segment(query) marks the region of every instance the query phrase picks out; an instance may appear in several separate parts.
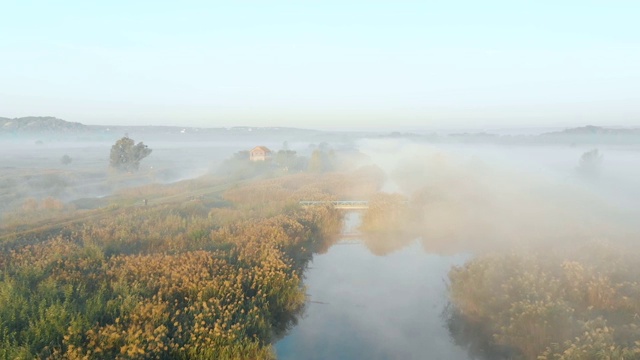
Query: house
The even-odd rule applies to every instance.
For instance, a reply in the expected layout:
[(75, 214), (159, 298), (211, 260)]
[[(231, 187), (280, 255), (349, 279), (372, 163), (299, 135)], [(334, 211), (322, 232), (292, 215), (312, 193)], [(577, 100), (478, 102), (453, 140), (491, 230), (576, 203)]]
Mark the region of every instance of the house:
[(267, 160), (271, 158), (271, 150), (264, 146), (255, 146), (250, 152), (250, 160), (253, 161), (263, 161)]

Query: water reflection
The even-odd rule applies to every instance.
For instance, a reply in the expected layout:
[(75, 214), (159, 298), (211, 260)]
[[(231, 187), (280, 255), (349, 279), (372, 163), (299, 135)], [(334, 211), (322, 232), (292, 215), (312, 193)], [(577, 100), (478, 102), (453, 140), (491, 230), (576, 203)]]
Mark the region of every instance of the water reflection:
[[(309, 299), (304, 315), (290, 334), (275, 345), (278, 359), (469, 359), (466, 351), (453, 342), (447, 329), (446, 320), (442, 316), (447, 304), (446, 276), (451, 266), (463, 264), (468, 255), (445, 256), (426, 254), (418, 241), (413, 241), (405, 247), (385, 256), (378, 256), (369, 251), (363, 243), (348, 241), (334, 246), (325, 254), (316, 256), (310, 268), (305, 272)], [(359, 215), (349, 214), (346, 219), (344, 232), (351, 235), (358, 227)]]
[(467, 349), (470, 358), (481, 360), (505, 360), (517, 358), (518, 353), (516, 349), (510, 348), (506, 346), (501, 346), (491, 343), (489, 339), (484, 335), (487, 331), (483, 324), (470, 322), (450, 305), (443, 311), (443, 317), (446, 321), (448, 331), (455, 344), (462, 348)]

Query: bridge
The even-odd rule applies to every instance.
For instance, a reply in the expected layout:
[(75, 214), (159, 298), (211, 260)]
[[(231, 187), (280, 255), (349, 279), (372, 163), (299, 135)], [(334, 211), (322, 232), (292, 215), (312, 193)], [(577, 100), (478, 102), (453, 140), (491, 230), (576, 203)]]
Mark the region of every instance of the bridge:
[(351, 242), (356, 243), (360, 241), (363, 237), (363, 234), (360, 232), (352, 232), (350, 233), (341, 233), (339, 236), (340, 241), (338, 242), (347, 242), (347, 243)]
[(332, 205), (335, 209), (352, 210), (365, 210), (369, 208), (369, 205), (368, 201), (358, 201), (340, 200), (338, 201), (300, 201), (299, 204), (306, 207), (311, 206)]

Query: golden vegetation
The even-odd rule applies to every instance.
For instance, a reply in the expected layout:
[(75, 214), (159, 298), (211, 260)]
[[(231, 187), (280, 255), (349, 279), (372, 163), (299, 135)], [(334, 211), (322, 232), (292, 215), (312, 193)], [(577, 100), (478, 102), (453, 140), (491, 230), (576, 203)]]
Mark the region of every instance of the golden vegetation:
[[(305, 301), (302, 273), (313, 253), (328, 248), (338, 233), (341, 222), (339, 212), (329, 207), (299, 208), (297, 201), (341, 197), (348, 191), (373, 192), (381, 182), (365, 170), (348, 176), (333, 173), (317, 176), (301, 175), (244, 183), (218, 196), (168, 204), (114, 208), (104, 216), (82, 223), (69, 223), (58, 229), (3, 242), (0, 262), (0, 358), (103, 359), (268, 359), (274, 356), (270, 343), (293, 324)], [(178, 195), (175, 189), (147, 187), (143, 189), (122, 192), (134, 197)], [(212, 185), (208, 181), (194, 181), (172, 187), (196, 189)]]
[(52, 220), (63, 215), (72, 213), (75, 209), (72, 205), (66, 205), (60, 200), (50, 196), (48, 196), (40, 200), (30, 197), (24, 200), (24, 201), (19, 208), (10, 213), (0, 216), (0, 219), (3, 223), (0, 229), (20, 226), (25, 224), (25, 219), (32, 223)]
[(486, 255), (473, 259), (463, 266), (454, 268), (449, 275), (451, 281), (450, 294), (457, 316), (480, 329), (478, 336), (483, 338), (494, 347), (509, 348), (516, 354), (515, 358), (544, 360), (593, 359), (640, 359), (640, 284), (638, 280), (638, 254), (622, 247), (599, 243), (577, 247), (569, 251), (556, 252), (550, 251), (533, 254)]

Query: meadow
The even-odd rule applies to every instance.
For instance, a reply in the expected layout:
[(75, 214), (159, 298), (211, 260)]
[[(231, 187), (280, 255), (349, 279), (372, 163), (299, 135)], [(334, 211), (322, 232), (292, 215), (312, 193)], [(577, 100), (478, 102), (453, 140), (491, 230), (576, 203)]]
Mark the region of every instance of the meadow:
[[(303, 199), (320, 200), (341, 197), (348, 193), (373, 193), (380, 185), (379, 179), (365, 170), (348, 174), (299, 174), (234, 182), (211, 176), (164, 185), (147, 185), (123, 190), (108, 199), (106, 205), (90, 210), (80, 210), (63, 206), (44, 206), (27, 199), (25, 204), (7, 217), (12, 221), (3, 223), (0, 263), (0, 357), (7, 359), (104, 359), (123, 358), (194, 359), (267, 359), (275, 357), (271, 345), (293, 325), (305, 302), (303, 271), (314, 253), (324, 251), (334, 242), (341, 226), (341, 214), (329, 207), (302, 208), (296, 203)], [(34, 219), (47, 219), (36, 227), (32, 227)], [(19, 218), (30, 226), (20, 227)]]

